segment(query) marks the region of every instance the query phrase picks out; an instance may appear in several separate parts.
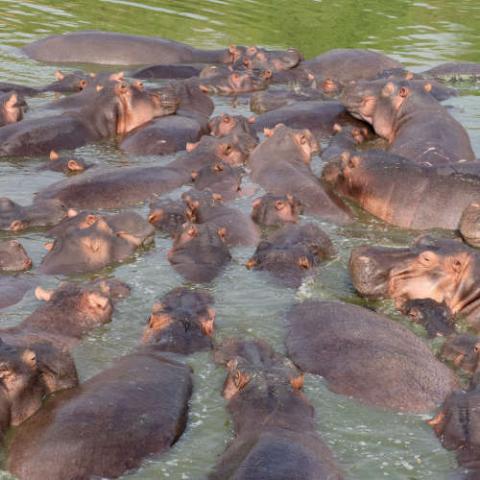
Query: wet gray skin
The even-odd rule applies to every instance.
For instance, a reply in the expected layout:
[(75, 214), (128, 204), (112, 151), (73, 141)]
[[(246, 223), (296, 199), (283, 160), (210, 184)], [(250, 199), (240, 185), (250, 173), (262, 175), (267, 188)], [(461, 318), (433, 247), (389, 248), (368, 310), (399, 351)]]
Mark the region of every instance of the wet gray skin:
[(480, 360), (480, 339), (478, 336), (467, 334), (461, 334), (457, 335), (454, 335), (447, 339), (440, 352), (440, 358), (445, 361), (449, 362), (456, 368), (471, 375), (477, 372)]
[(150, 210), (148, 220), (155, 228), (173, 237), (182, 229), (182, 225), (188, 221), (187, 212), (186, 213), (187, 207), (183, 201), (176, 201), (168, 199), (162, 199), (149, 204)]
[(232, 59), (230, 50), (202, 50), (171, 40), (109, 32), (91, 31), (83, 31), (48, 37), (34, 42), (26, 46), (23, 50), (27, 55), (36, 60), (54, 63), (96, 63), (104, 65), (134, 65), (190, 63), (230, 63)]
[(0, 310), (16, 304), (21, 301), (26, 293), (33, 287), (33, 283), (31, 280), (22, 278), (20, 277), (6, 276), (4, 277), (0, 277)]
[(413, 412), (428, 412), (443, 401), (459, 384), (453, 372), (434, 357), (428, 345), (406, 328), (388, 318), (361, 307), (337, 302), (325, 302), (310, 300), (293, 306), (287, 314), (288, 332), (286, 343), (289, 358), (303, 371), (323, 376), (334, 392), (352, 396), (361, 402), (383, 408)]
[(332, 453), (317, 433), (314, 424), (314, 409), (304, 394), (299, 391), (303, 385), (303, 375), (284, 357), (274, 352), (267, 343), (260, 341), (245, 341), (230, 339), (219, 346), (215, 353), (216, 360), (227, 367), (227, 376), (224, 383), (223, 395), (228, 402), (227, 408), (233, 419), (235, 436), (208, 477), (209, 480), (287, 480), (298, 478), (309, 480), (322, 479), (340, 480), (344, 477), (336, 463)]
[(187, 79), (193, 77), (198, 77), (202, 69), (200, 68), (188, 65), (153, 65), (148, 67), (137, 70), (129, 74), (132, 78), (145, 79)]
[(23, 247), (18, 241), (11, 240), (9, 241), (0, 241), (0, 272), (18, 272), (30, 269), (32, 265), (32, 261)]
[(21, 121), (23, 119), (25, 111), (27, 110), (27, 104), (22, 96), (15, 91), (14, 91), (0, 95), (0, 127)]
[[(348, 153), (328, 163), (323, 169), (322, 179), (338, 193), (357, 202), (363, 209), (387, 223), (404, 228), (423, 230), (438, 228), (453, 230), (459, 228), (460, 221), (465, 208), (480, 197), (478, 173), (480, 169), (480, 162), (466, 162), (434, 167), (423, 165), (385, 151), (369, 150)], [(438, 205), (445, 205), (445, 208), (438, 208)]]
[[(169, 360), (150, 348), (143, 348), (129, 355), (121, 357), (110, 367), (76, 388), (59, 394), (36, 416), (17, 430), (10, 446), (6, 467), (19, 479), (38, 480), (48, 478), (52, 480), (62, 480), (66, 478), (90, 478), (95, 476), (113, 478), (139, 467), (145, 457), (167, 451), (179, 438), (186, 426), (189, 400), (192, 392), (191, 370), (188, 366)], [(140, 418), (144, 419), (132, 431), (131, 426)], [(122, 415), (112, 415), (112, 411), (122, 411)], [(72, 430), (78, 434), (72, 437)]]
[(299, 217), (303, 212), (303, 207), (299, 201), (292, 195), (277, 195), (267, 194), (255, 200), (252, 204), (252, 208), (251, 217), (253, 221), (259, 225), (266, 226), (280, 226), (286, 223), (298, 223)]
[(462, 315), (466, 317), (466, 323), (477, 331), (480, 326), (480, 291), (478, 287), (478, 281), (480, 273), (480, 257), (477, 251), (456, 240), (435, 239), (426, 236), (420, 238), (409, 248), (397, 248), (361, 246), (352, 250), (350, 261), (350, 271), (353, 285), (360, 295), (372, 298), (393, 298), (398, 308), (408, 300), (423, 299), (431, 299), (446, 305), (453, 315)]
[(234, 167), (224, 162), (216, 162), (215, 164), (204, 166), (200, 170), (192, 172), (193, 186), (198, 190), (203, 191), (208, 189), (215, 194), (220, 195), (226, 201), (230, 201), (236, 198), (240, 195), (243, 172), (242, 168)]

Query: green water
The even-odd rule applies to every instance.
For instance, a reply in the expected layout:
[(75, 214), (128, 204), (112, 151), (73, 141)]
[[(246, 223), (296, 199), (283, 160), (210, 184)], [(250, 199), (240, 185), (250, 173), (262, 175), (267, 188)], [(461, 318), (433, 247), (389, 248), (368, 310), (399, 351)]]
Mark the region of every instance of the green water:
[[(252, 0), (150, 1), (140, 2), (117, 0), (91, 1), (32, 1), (0, 1), (0, 80), (40, 85), (50, 82), (55, 66), (38, 64), (22, 56), (16, 47), (46, 35), (81, 29), (99, 29), (166, 37), (204, 48), (218, 48), (231, 43), (300, 48), (307, 58), (336, 47), (361, 47), (382, 50), (417, 71), (447, 60), (467, 60), (480, 62), (480, 3), (473, 1), (432, 0), (428, 3), (407, 0), (385, 1), (287, 1), (263, 2)], [(452, 455), (442, 448), (421, 416), (388, 413), (361, 406), (352, 400), (329, 392), (321, 378), (308, 375), (305, 390), (316, 409), (318, 431), (331, 447), (348, 479), (454, 479), (456, 464)], [(340, 228), (324, 223), (319, 224), (331, 235), (339, 255), (322, 268), (316, 277), (308, 281), (297, 291), (276, 287), (263, 275), (248, 271), (242, 266), (255, 249), (244, 248), (233, 250), (233, 263), (208, 287), (216, 298), (218, 340), (232, 335), (267, 339), (278, 351), (283, 351), (284, 314), (289, 305), (305, 298), (331, 298), (358, 302), (348, 277), (347, 262), (351, 247), (367, 242), (394, 245), (407, 245), (416, 234), (391, 228), (365, 215), (351, 226)], [(194, 369), (195, 389), (191, 404), (189, 426), (179, 442), (166, 455), (145, 461), (141, 469), (127, 478), (133, 479), (201, 479), (208, 473), (232, 436), (231, 425), (220, 393), (225, 371), (214, 365), (209, 354), (201, 353), (187, 359)], [(104, 369), (117, 357), (129, 351), (137, 344), (153, 301), (183, 281), (171, 268), (165, 256), (171, 240), (157, 235), (155, 248), (140, 253), (130, 262), (111, 270), (116, 276), (127, 281), (133, 287), (132, 296), (120, 305), (111, 324), (94, 332), (74, 351), (81, 378), (85, 379)], [(0, 166), (0, 196), (7, 196), (21, 203), (29, 203), (33, 193), (63, 177), (53, 172), (37, 172), (38, 158), (25, 161), (1, 161)], [(480, 101), (478, 86), (461, 84), (461, 96), (447, 102), (452, 112), (468, 129), (476, 152), (480, 154)], [(119, 151), (113, 142), (83, 147), (77, 153), (100, 165), (128, 166), (156, 163), (159, 159), (129, 157)], [(16, 325), (38, 304), (30, 293), (20, 304), (0, 313), (0, 326)], [(40, 233), (25, 233), (20, 239), (38, 266), (45, 252), (42, 245), (47, 239)], [(247, 101), (234, 102), (216, 98), (216, 112), (231, 111), (248, 114)], [(394, 312), (391, 303), (385, 301), (379, 309), (407, 325), (407, 320)], [(32, 274), (42, 286), (55, 286), (61, 278), (41, 278)], [(253, 196), (234, 202), (239, 208), (249, 212)], [(49, 93), (30, 102), (32, 109), (53, 98)], [(147, 207), (137, 209), (146, 215)]]

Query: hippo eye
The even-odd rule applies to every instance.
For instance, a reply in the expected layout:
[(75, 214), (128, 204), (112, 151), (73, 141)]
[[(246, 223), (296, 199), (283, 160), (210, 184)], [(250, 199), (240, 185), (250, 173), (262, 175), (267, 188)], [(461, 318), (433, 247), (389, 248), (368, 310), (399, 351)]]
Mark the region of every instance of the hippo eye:
[(426, 251), (420, 254), (419, 259), (420, 263), (421, 263), (426, 266), (428, 266), (432, 264), (434, 260), (435, 256), (434, 252)]

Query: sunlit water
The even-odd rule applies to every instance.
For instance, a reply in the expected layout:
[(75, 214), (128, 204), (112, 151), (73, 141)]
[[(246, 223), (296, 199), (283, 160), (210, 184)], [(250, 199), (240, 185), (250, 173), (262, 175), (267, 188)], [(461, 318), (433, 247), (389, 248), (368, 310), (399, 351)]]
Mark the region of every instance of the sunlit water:
[[(227, 0), (177, 1), (146, 0), (142, 2), (122, 0), (85, 1), (32, 1), (0, 1), (0, 80), (41, 86), (51, 81), (55, 66), (39, 64), (23, 56), (17, 47), (27, 42), (50, 34), (81, 29), (99, 29), (168, 37), (204, 48), (218, 48), (232, 43), (299, 48), (309, 57), (336, 47), (360, 47), (383, 50), (417, 71), (447, 60), (468, 60), (480, 62), (480, 4), (475, 1), (432, 0), (428, 3), (403, 0), (393, 2), (344, 0), (332, 1), (281, 1), (271, 2)], [(347, 478), (369, 480), (380, 478), (399, 479), (455, 479), (456, 465), (453, 455), (443, 450), (422, 416), (390, 413), (365, 407), (350, 399), (329, 392), (323, 380), (315, 376), (307, 376), (305, 391), (316, 409), (318, 431), (331, 447)], [(415, 237), (414, 233), (388, 227), (363, 213), (357, 222), (342, 229), (326, 223), (319, 223), (332, 237), (339, 255), (323, 267), (315, 278), (305, 282), (298, 291), (277, 287), (263, 274), (247, 271), (243, 265), (255, 249), (245, 248), (233, 250), (233, 260), (226, 270), (207, 287), (215, 296), (217, 315), (217, 340), (232, 336), (266, 338), (278, 351), (284, 351), (284, 313), (292, 303), (307, 298), (339, 299), (357, 303), (362, 301), (354, 294), (347, 271), (347, 260), (352, 247), (367, 242), (391, 245), (406, 245)], [(133, 286), (131, 298), (119, 304), (112, 323), (86, 337), (74, 353), (82, 381), (108, 367), (115, 358), (128, 352), (137, 344), (153, 301), (184, 281), (169, 265), (165, 255), (172, 241), (157, 234), (155, 247), (139, 253), (130, 262), (107, 271)], [(231, 424), (220, 393), (225, 372), (214, 364), (209, 353), (200, 353), (185, 359), (194, 369), (195, 389), (191, 402), (187, 431), (167, 454), (145, 461), (140, 470), (127, 477), (133, 479), (202, 479), (209, 472), (232, 436)], [(0, 194), (24, 204), (29, 203), (34, 192), (62, 178), (60, 174), (37, 171), (39, 159), (0, 162)], [(446, 102), (452, 112), (469, 130), (476, 153), (480, 152), (480, 100), (476, 85), (461, 85), (462, 96)], [(82, 147), (77, 153), (101, 166), (114, 165), (118, 167), (159, 162), (155, 157), (138, 158), (124, 155), (113, 142)], [(0, 313), (1, 327), (17, 324), (36, 307), (37, 301), (29, 293), (22, 302)], [(22, 234), (20, 238), (37, 266), (45, 253), (43, 245), (47, 238), (40, 232)], [(217, 112), (232, 111), (248, 114), (247, 102), (216, 98)], [(407, 326), (407, 320), (394, 312), (390, 301), (376, 306)], [(56, 285), (61, 278), (40, 278), (34, 271), (30, 275), (45, 287)], [(234, 204), (248, 213), (253, 197), (239, 199)], [(31, 101), (32, 109), (53, 98), (49, 93)], [(136, 210), (146, 215), (147, 206)], [(1, 478), (12, 478), (5, 472)], [(423, 334), (421, 327), (415, 333)]]

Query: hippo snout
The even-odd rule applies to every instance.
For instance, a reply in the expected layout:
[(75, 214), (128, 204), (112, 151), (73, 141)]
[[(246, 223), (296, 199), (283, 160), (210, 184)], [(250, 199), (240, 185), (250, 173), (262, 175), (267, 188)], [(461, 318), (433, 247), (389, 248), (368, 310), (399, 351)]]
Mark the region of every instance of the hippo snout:
[(350, 261), (350, 270), (354, 287), (361, 295), (371, 297), (381, 297), (387, 294), (388, 282), (388, 269), (383, 268), (369, 249), (368, 247), (358, 247), (352, 250)]

